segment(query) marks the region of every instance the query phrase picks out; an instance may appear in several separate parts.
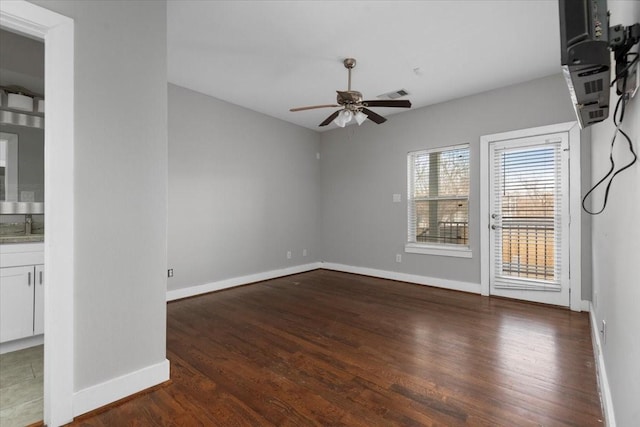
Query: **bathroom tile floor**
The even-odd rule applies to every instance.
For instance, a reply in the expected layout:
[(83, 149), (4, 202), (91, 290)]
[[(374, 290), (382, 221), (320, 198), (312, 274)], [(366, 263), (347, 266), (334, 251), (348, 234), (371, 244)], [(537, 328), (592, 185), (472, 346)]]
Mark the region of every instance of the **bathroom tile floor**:
[(43, 363), (44, 349), (42, 345), (0, 355), (0, 427), (22, 427), (43, 420)]

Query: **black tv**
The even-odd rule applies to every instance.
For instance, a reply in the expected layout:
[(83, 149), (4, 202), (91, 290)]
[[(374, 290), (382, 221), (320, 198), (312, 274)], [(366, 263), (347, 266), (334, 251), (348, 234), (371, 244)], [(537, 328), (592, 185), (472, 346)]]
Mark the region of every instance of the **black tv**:
[(568, 85), (576, 115), (582, 128), (604, 120), (608, 117), (609, 111), (611, 64), (607, 4), (606, 0), (559, 0), (559, 7), (561, 48), (561, 61), (563, 73)]

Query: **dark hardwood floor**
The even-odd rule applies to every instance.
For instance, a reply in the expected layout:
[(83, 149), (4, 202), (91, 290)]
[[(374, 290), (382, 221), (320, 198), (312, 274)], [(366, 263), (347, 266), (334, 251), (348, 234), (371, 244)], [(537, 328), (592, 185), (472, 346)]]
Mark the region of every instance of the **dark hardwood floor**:
[(594, 426), (603, 425), (596, 381), (588, 315), (567, 310), (330, 271), (318, 270), (174, 302), (168, 304), (167, 353), (171, 363), (171, 383), (86, 419), (77, 421), (75, 425), (110, 426), (288, 426), (389, 426)]

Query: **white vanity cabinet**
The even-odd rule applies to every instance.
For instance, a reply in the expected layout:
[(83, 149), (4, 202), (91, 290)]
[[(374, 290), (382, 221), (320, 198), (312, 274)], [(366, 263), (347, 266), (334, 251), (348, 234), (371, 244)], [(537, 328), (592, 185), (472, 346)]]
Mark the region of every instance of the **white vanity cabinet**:
[(22, 266), (18, 267), (12, 267), (0, 268), (0, 342), (9, 341), (33, 335), (34, 291), (33, 278), (35, 270), (34, 266)]
[(44, 333), (44, 281), (43, 250), (43, 244), (19, 244), (17, 245), (0, 245), (0, 342), (6, 342), (39, 335)]
[(33, 335), (44, 334), (44, 265), (35, 265), (34, 288), (34, 306)]

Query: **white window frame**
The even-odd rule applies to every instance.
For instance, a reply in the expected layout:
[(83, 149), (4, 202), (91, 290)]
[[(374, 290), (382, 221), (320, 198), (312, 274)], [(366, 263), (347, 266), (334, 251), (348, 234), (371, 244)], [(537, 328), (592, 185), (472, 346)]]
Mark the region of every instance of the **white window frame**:
[[(407, 156), (407, 236), (405, 246), (405, 253), (411, 253), (429, 255), (445, 256), (467, 258), (472, 258), (472, 252), (470, 244), (464, 245), (441, 243), (421, 243), (409, 241), (409, 227), (412, 220), (411, 215), (411, 205), (413, 197), (411, 190), (413, 180), (412, 165), (410, 164), (414, 155), (419, 154), (429, 154), (435, 152), (443, 152), (461, 149), (468, 149), (470, 154), (470, 143), (465, 143), (451, 146), (447, 146), (409, 152)], [(468, 207), (469, 205), (470, 182), (466, 198)], [(468, 228), (470, 225), (469, 214), (468, 210), (467, 218)]]

